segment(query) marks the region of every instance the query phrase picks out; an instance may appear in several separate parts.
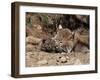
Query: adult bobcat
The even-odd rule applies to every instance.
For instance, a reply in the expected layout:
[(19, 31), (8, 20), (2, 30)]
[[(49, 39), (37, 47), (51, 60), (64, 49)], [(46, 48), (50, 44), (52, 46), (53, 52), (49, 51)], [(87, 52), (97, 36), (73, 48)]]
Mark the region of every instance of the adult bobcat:
[[(59, 29), (57, 32), (57, 33), (53, 39), (55, 42), (56, 47), (63, 49), (61, 50), (68, 53), (70, 53), (73, 49), (74, 51), (75, 47), (79, 44), (87, 46), (85, 47), (89, 46), (89, 36), (88, 31), (86, 32), (84, 28), (81, 28), (77, 30), (72, 32), (72, 31), (67, 28), (63, 29)], [(83, 30), (83, 35), (82, 33)]]

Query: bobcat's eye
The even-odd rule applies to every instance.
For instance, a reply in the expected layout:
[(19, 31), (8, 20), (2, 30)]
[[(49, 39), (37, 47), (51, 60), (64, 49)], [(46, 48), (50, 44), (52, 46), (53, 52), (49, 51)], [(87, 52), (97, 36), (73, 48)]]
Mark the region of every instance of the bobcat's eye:
[(60, 43), (62, 43), (61, 41)]

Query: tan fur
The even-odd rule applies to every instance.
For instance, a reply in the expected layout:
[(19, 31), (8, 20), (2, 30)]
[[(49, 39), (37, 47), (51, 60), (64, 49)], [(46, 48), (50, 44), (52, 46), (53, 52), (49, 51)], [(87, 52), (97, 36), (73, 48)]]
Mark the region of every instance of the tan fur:
[(78, 31), (72, 32), (68, 29), (59, 29), (57, 32), (57, 33), (53, 39), (54, 40), (55, 40), (57, 46), (67, 46), (67, 50), (70, 50), (67, 52), (70, 52), (78, 43), (79, 42), (84, 44), (89, 45), (89, 41), (88, 38), (89, 40), (89, 35), (87, 34), (81, 34), (80, 30)]

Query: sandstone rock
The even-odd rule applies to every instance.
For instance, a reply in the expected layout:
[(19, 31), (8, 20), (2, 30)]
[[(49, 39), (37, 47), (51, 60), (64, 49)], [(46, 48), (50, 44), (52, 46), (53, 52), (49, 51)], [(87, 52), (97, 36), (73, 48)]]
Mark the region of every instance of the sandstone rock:
[(48, 60), (48, 65), (56, 65), (56, 60), (52, 59)]
[(59, 58), (59, 62), (64, 63), (66, 63), (68, 59), (64, 56), (60, 57)]
[(37, 64), (39, 65), (43, 65), (48, 63), (48, 61), (46, 60), (40, 60), (42, 61), (38, 61)]
[(26, 38), (26, 42), (29, 43), (36, 45), (40, 43), (41, 39), (33, 37), (34, 36), (29, 36)]
[(61, 54), (67, 54), (65, 52), (61, 52)]
[(26, 55), (26, 59), (30, 59), (30, 54), (31, 56), (32, 52), (27, 52)]
[(62, 57), (60, 58), (61, 62), (66, 62), (68, 60), (64, 57)]
[(39, 25), (37, 25), (37, 29), (40, 30), (43, 28)]
[(28, 52), (34, 50), (34, 46), (30, 44), (27, 44), (26, 47), (26, 51)]
[(66, 59), (69, 60), (69, 58), (70, 57), (66, 56)]
[(31, 52), (27, 52), (26, 55), (30, 55), (34, 53)]
[(77, 44), (75, 48), (76, 53), (77, 52), (88, 53), (89, 53), (89, 51), (88, 47), (85, 46), (81, 44)]
[(74, 65), (81, 65), (82, 64), (80, 60), (78, 59), (76, 59), (74, 63)]

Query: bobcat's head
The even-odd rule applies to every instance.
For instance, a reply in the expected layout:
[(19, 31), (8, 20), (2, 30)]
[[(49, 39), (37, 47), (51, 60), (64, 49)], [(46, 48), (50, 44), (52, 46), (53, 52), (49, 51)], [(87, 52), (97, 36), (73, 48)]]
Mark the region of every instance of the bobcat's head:
[(60, 29), (58, 30), (56, 35), (54, 35), (56, 36), (52, 38), (55, 42), (55, 44), (57, 48), (61, 48), (63, 52), (65, 52), (70, 53), (72, 50), (74, 46), (74, 33), (70, 31), (70, 30), (66, 28), (67, 29)]

